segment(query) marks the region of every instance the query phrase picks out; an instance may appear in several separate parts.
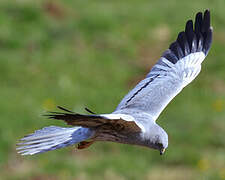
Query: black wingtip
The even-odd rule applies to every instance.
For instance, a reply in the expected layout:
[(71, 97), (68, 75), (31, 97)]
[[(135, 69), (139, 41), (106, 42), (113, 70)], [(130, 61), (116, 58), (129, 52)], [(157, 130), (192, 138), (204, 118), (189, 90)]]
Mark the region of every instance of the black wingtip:
[(204, 12), (204, 17), (206, 15), (210, 16), (210, 9), (206, 9)]
[(188, 43), (186, 35), (184, 31), (183, 31), (181, 32), (180, 32), (178, 36), (177, 41), (179, 44), (182, 50), (183, 54), (183, 56), (185, 56), (189, 54), (190, 54), (190, 47)]
[(206, 10), (204, 13), (203, 19), (202, 32), (206, 32), (210, 27), (210, 12)]
[(75, 113), (71, 111), (60, 106), (57, 106), (58, 109), (71, 113)]
[[(164, 57), (174, 64), (182, 58), (187, 55), (191, 53), (199, 52), (203, 52), (206, 56), (207, 55), (211, 46), (212, 42), (212, 34), (213, 28), (211, 27), (210, 20), (210, 11), (211, 10), (207, 9), (203, 12), (205, 13), (199, 12), (197, 13), (195, 17), (195, 21), (194, 25), (192, 20), (189, 20), (186, 22), (185, 31), (178, 34), (177, 40), (170, 45), (169, 50), (171, 51), (168, 51), (162, 55)], [(172, 57), (176, 56), (176, 59)]]
[(85, 110), (90, 113), (93, 114), (97, 114), (95, 113), (86, 107), (85, 106)]
[(186, 22), (185, 32), (192, 30), (193, 30), (193, 21), (191, 19)]
[(205, 10), (203, 18), (203, 24), (202, 31), (204, 39), (204, 43), (202, 44), (204, 44), (203, 51), (205, 54), (206, 55), (207, 55), (211, 46), (212, 42), (212, 37), (213, 29), (211, 25), (210, 18), (211, 20), (210, 15), (210, 10), (208, 9), (206, 10)]

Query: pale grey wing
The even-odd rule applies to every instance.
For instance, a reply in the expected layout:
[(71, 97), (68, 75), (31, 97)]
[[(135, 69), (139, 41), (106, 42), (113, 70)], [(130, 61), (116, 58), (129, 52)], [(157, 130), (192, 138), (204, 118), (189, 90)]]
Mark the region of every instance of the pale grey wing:
[(177, 40), (170, 45), (169, 49), (167, 49), (159, 60), (153, 67), (148, 75), (132, 90), (125, 96), (117, 107), (116, 111), (130, 111), (131, 109), (143, 111), (150, 114), (155, 121), (160, 113), (173, 98), (188, 84), (198, 75), (201, 69), (201, 63), (205, 58), (211, 46), (212, 40), (212, 28), (210, 25), (210, 14), (209, 10), (205, 10), (204, 15), (201, 12), (197, 13), (195, 20), (195, 28), (193, 28), (193, 24), (192, 20), (187, 21), (185, 31), (179, 33)]

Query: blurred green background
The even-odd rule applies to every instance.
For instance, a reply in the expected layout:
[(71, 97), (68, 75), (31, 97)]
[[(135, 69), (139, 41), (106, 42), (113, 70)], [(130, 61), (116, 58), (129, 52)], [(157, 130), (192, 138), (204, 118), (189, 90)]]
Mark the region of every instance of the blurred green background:
[[(128, 180), (144, 179), (148, 180), (167, 179), (225, 179), (225, 24), (225, 0), (191, 0), (187, 1), (137, 0), (112, 1), (95, 0), (53, 1), (19, 0), (15, 1), (1, 0), (0, 5), (0, 179), (62, 180), (66, 179), (85, 180), (97, 180), (101, 179), (112, 180)], [(85, 113), (84, 107), (88, 107), (98, 113), (108, 113), (113, 111), (121, 99), (137, 82), (143, 78), (162, 53), (183, 29), (187, 20), (194, 17), (198, 11), (203, 11), (210, 7), (214, 31), (213, 44), (208, 56), (204, 62), (201, 73), (193, 83), (184, 89), (164, 111), (157, 122), (169, 133), (169, 147), (164, 155), (160, 156), (158, 152), (146, 148), (110, 143), (96, 143), (86, 150), (78, 151), (71, 147), (35, 156), (22, 157), (16, 153), (15, 149), (17, 140), (25, 135), (45, 126), (54, 125), (66, 126), (61, 122), (48, 120), (40, 115), (50, 110), (56, 110), (56, 105), (60, 105), (81, 113)]]

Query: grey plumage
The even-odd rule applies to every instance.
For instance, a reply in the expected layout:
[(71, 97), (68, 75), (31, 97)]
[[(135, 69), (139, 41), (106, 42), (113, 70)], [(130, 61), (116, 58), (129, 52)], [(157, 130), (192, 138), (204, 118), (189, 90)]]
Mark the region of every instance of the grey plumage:
[(20, 143), (16, 144), (21, 147), (17, 147), (18, 152), (22, 154), (23, 155), (30, 155), (38, 153), (41, 153), (61, 148), (74, 144), (78, 143), (89, 138), (93, 135), (93, 131), (92, 131), (88, 128), (76, 127), (70, 128), (66, 128), (54, 126), (50, 126), (36, 131), (32, 134), (26, 136), (20, 140)]
[(160, 114), (167, 105), (184, 87), (194, 80), (201, 70), (201, 64), (208, 53), (212, 42), (212, 28), (210, 25), (210, 13), (207, 9), (203, 15), (201, 12), (197, 13), (195, 20), (194, 29), (192, 20), (187, 21), (186, 26), (184, 31), (180, 32), (177, 38), (162, 55), (158, 61), (147, 75), (145, 79), (138, 83), (136, 87), (129, 92), (121, 101), (115, 111), (110, 114), (101, 114), (97, 115), (88, 110), (92, 115), (84, 115), (78, 114), (61, 107), (58, 107), (65, 112), (52, 112), (46, 115), (49, 119), (63, 120), (69, 125), (75, 126), (72, 128), (64, 128), (53, 126), (44, 128), (34, 133), (23, 138), (17, 149), (22, 155), (35, 154), (45, 152), (78, 143), (78, 148), (82, 149), (87, 147), (96, 141), (108, 141), (143, 146), (159, 150), (161, 155), (168, 146), (168, 134), (155, 122)]

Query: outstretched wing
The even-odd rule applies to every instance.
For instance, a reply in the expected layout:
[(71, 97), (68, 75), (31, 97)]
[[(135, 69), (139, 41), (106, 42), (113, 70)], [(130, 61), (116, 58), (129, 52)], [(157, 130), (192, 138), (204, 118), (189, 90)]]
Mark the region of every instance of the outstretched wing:
[(142, 125), (140, 128), (138, 125), (139, 123), (134, 121), (136, 120), (130, 115), (120, 114), (110, 114), (90, 115), (86, 115), (75, 113), (59, 106), (58, 107), (58, 108), (67, 112), (51, 112), (48, 114), (44, 116), (46, 116), (50, 119), (61, 120), (65, 121), (68, 125), (85, 127), (86, 128), (90, 128), (94, 129), (103, 128), (113, 129), (120, 130), (124, 130), (128, 132), (140, 132)]
[(150, 114), (155, 121), (160, 113), (173, 98), (188, 84), (193, 80), (194, 80), (199, 73), (201, 69), (201, 64), (207, 55), (212, 43), (212, 28), (210, 25), (210, 14), (209, 10), (205, 10), (204, 15), (201, 12), (197, 13), (195, 20), (195, 25), (194, 29), (192, 20), (187, 21), (185, 31), (179, 33), (177, 40), (170, 45), (169, 49), (166, 50), (161, 57), (158, 62), (154, 65), (149, 74), (147, 74), (146, 78), (139, 83), (136, 87), (127, 94), (118, 106), (116, 110), (123, 110), (134, 109), (146, 112)]

